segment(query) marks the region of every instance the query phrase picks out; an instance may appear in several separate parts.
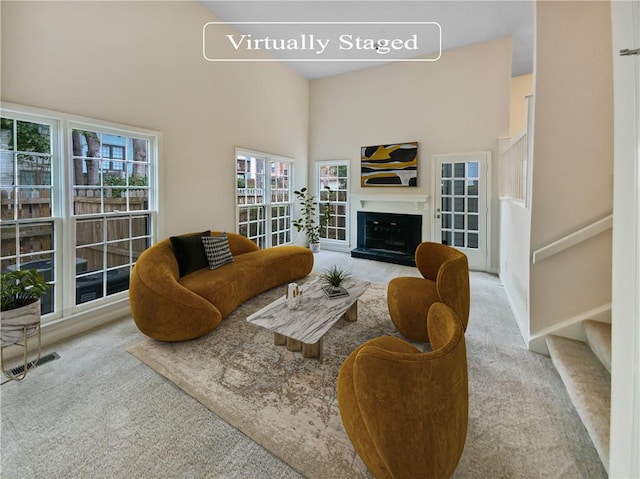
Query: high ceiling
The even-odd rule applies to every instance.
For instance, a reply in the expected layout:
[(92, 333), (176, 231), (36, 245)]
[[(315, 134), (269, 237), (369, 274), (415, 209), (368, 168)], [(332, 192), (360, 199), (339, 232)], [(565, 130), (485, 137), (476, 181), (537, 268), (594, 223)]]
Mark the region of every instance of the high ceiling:
[[(373, 1), (369, 0), (343, 1), (326, 0), (322, 1), (283, 1), (277, 0), (249, 1), (237, 0), (233, 1), (202, 1), (220, 21), (229, 22), (416, 22), (436, 22), (441, 26), (443, 51), (511, 35), (513, 39), (512, 75), (516, 76), (533, 72), (534, 1), (529, 0), (501, 1)], [(308, 79), (315, 79), (379, 65), (373, 62), (289, 62), (290, 66)], [(264, 25), (236, 25), (240, 33), (251, 34), (255, 37), (266, 34)], [(337, 25), (322, 25), (323, 33), (336, 38), (345, 28)], [(371, 36), (384, 37), (390, 26), (377, 25), (369, 27)], [(295, 26), (287, 25), (288, 33), (298, 36), (309, 32), (305, 25)], [(418, 50), (411, 53), (416, 56), (433, 54), (433, 47), (427, 46), (428, 50)], [(292, 52), (271, 51), (277, 58), (286, 58)]]

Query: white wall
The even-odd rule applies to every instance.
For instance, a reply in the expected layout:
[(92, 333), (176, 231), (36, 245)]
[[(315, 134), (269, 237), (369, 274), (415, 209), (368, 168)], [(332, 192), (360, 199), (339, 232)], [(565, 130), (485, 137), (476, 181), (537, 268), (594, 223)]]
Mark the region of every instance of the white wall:
[[(350, 161), (351, 180), (351, 192), (356, 195), (378, 195), (383, 202), (385, 197), (405, 195), (432, 195), (432, 154), (492, 150), (493, 164), (497, 166), (498, 138), (508, 134), (511, 60), (511, 38), (502, 39), (444, 52), (440, 61), (420, 63), (395, 63), (357, 72), (312, 81), (310, 89), (310, 160), (346, 159)], [(360, 146), (392, 143), (405, 141), (419, 141), (418, 187), (360, 187)], [(498, 270), (498, 240), (497, 167), (493, 167), (493, 221), (492, 268)], [(350, 238), (353, 247), (356, 241), (356, 226), (353, 220)], [(427, 232), (425, 241), (431, 238), (431, 228)], [(426, 216), (431, 220), (431, 210)]]
[(640, 477), (640, 373), (640, 299), (638, 293), (640, 289), (640, 57), (620, 57), (618, 52), (623, 49), (640, 48), (640, 0), (631, 2), (612, 2), (611, 9), (613, 34), (615, 129), (615, 173), (612, 306), (612, 381), (610, 461), (609, 470), (611, 478)]
[(236, 146), (295, 158), (298, 185), (306, 183), (308, 127), (308, 81), (281, 63), (210, 63), (202, 58), (202, 27), (208, 21), (216, 20), (211, 13), (197, 2), (3, 2), (2, 7), (2, 100), (158, 130), (163, 134), (161, 165), (162, 236), (210, 228), (230, 231), (234, 229), (235, 201), (234, 150)]
[[(613, 123), (610, 10), (608, 2), (559, 2), (536, 2), (536, 56), (534, 98), (535, 120), (531, 233), (531, 251), (536, 250), (608, 215), (612, 212)], [(544, 329), (610, 302), (611, 268), (611, 230), (531, 266), (530, 331), (532, 335)]]
[(532, 95), (533, 91), (533, 74), (527, 74), (511, 78), (511, 85), (510, 116), (510, 132), (509, 136), (513, 138), (527, 129), (528, 105), (527, 96)]
[[(529, 337), (530, 310), (529, 306), (530, 270), (531, 209), (524, 206), (525, 202), (516, 201), (506, 198), (500, 201), (500, 262), (499, 275), (511, 308), (523, 338), (528, 343)], [(529, 101), (527, 97), (533, 94), (533, 73), (512, 78), (511, 83), (510, 108), (510, 137), (513, 138), (527, 130), (529, 143), (527, 155), (531, 156), (531, 143), (534, 130), (533, 125), (528, 125), (529, 121), (533, 122), (533, 111), (529, 112)], [(530, 185), (526, 185), (528, 197), (530, 193)], [(526, 204), (530, 203), (527, 198)]]
[(501, 209), (500, 220), (500, 278), (522, 336), (526, 342), (529, 338), (529, 315), (530, 261), (529, 263), (531, 212), (523, 204), (510, 200), (502, 200), (500, 204)]

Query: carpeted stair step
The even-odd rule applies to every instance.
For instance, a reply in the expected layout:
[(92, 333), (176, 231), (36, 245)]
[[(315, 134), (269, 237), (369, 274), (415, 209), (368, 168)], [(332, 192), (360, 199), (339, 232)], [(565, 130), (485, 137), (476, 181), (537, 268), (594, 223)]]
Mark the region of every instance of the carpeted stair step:
[(584, 327), (588, 344), (593, 352), (610, 374), (611, 372), (611, 324), (599, 321), (592, 320), (588, 320), (583, 322)]
[(586, 343), (557, 336), (549, 335), (546, 341), (552, 361), (564, 383), (570, 397), (579, 415), (587, 430), (604, 466), (608, 471), (609, 459), (610, 404), (610, 375), (605, 368)]

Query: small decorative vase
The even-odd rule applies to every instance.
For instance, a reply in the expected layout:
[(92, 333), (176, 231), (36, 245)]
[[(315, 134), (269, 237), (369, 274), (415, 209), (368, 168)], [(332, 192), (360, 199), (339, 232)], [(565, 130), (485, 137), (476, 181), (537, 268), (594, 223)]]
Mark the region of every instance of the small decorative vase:
[(296, 310), (300, 308), (301, 302), (302, 297), (300, 295), (296, 296), (287, 298), (287, 307), (292, 310)]
[(310, 245), (309, 246), (312, 253), (318, 253), (320, 250), (320, 244), (319, 242), (317, 243), (310, 243)]
[(301, 305), (303, 292), (301, 288), (295, 283), (289, 283), (287, 291), (286, 299), (288, 308), (294, 310), (299, 309), (300, 305)]

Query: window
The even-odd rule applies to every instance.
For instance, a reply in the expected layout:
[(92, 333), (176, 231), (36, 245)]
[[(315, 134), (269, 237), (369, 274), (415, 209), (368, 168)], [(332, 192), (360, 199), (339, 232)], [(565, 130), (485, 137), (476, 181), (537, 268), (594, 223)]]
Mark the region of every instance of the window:
[(253, 241), (261, 248), (291, 243), (291, 221), (292, 203), (291, 172), (292, 160), (269, 155), (236, 150), (237, 232)]
[[(119, 172), (123, 170), (125, 157), (126, 138), (113, 135), (103, 135), (102, 153), (103, 163), (103, 169), (106, 170)], [(110, 160), (120, 160), (118, 161), (108, 161)]]
[(322, 215), (327, 208), (331, 208), (332, 212), (332, 217), (328, 225), (320, 231), (320, 238), (336, 245), (348, 245), (348, 214), (349, 210), (348, 195), (349, 176), (348, 175), (348, 162), (317, 162), (317, 171), (319, 198), (319, 214)]
[[(157, 161), (157, 133), (146, 130), (125, 129), (98, 121), (87, 122), (68, 115), (15, 106), (5, 109), (3, 104), (0, 139), (1, 242), (1, 268), (3, 272), (15, 269), (37, 269), (53, 287), (42, 301), (43, 322), (79, 312), (92, 305), (103, 305), (126, 298), (130, 272), (139, 254), (153, 242), (156, 192), (154, 178)], [(76, 260), (62, 262), (62, 256)], [(61, 151), (69, 151), (69, 156), (64, 158)]]
[(54, 146), (53, 142), (57, 134), (56, 124), (45, 120), (33, 121), (3, 116), (0, 121), (0, 188), (2, 225), (0, 230), (1, 242), (1, 268), (3, 272), (20, 269), (37, 269), (52, 286), (49, 292), (41, 301), (43, 314), (51, 313), (54, 309), (54, 303), (56, 283), (54, 273), (56, 224), (52, 207), (52, 170)]
[(143, 137), (122, 131), (115, 135), (94, 127), (72, 123), (71, 134), (72, 154), (69, 162), (73, 173), (73, 214), (75, 221), (76, 305), (128, 290), (130, 271), (137, 258), (151, 243), (151, 212), (149, 208), (150, 146), (153, 138)]

